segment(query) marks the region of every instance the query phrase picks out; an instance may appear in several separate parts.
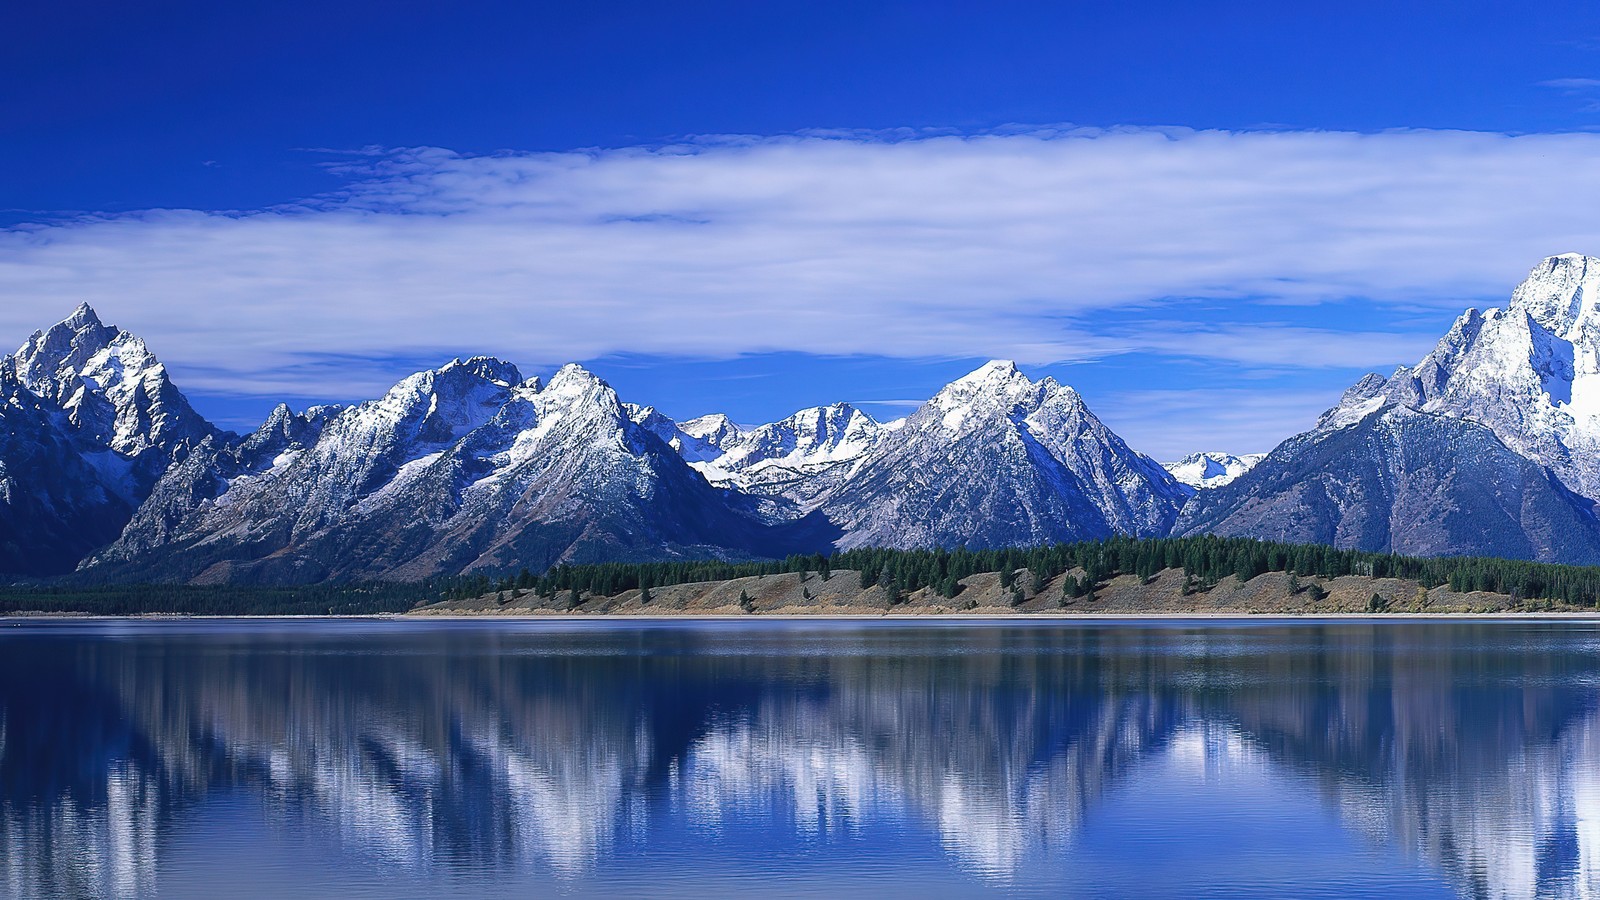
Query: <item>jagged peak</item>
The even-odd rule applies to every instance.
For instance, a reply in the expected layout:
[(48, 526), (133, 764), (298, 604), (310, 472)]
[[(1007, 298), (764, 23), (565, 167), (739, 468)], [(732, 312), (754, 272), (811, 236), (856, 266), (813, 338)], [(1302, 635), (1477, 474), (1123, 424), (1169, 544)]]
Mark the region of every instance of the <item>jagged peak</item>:
[(722, 413), (712, 413), (693, 418), (679, 423), (680, 429), (691, 436), (702, 437), (715, 433), (729, 432), (742, 433), (743, 429), (732, 421), (730, 417)]
[(557, 389), (558, 386), (567, 387), (575, 385), (587, 386), (596, 385), (606, 385), (601, 378), (578, 363), (568, 363), (560, 368), (551, 378), (547, 390)]
[(60, 323), (74, 330), (81, 330), (104, 327), (97, 313), (89, 303), (81, 302), (69, 316)]
[(441, 373), (450, 372), (458, 369), (503, 386), (510, 387), (522, 383), (523, 379), (521, 373), (513, 363), (490, 356), (475, 356), (464, 359), (458, 357), (436, 371)]
[(993, 360), (947, 385), (928, 403), (931, 407), (947, 415), (946, 423), (954, 421), (948, 417), (951, 413), (977, 408), (1010, 410), (1020, 405), (1031, 411), (1043, 406), (1062, 402), (1076, 406), (1083, 406), (1081, 396), (1071, 387), (1062, 385), (1050, 376), (1036, 382), (1021, 373), (1012, 361)]
[(816, 422), (824, 424), (837, 422), (846, 425), (858, 420), (863, 420), (873, 426), (879, 425), (875, 419), (851, 404), (844, 402), (837, 402), (831, 404), (805, 408), (797, 411), (774, 425), (792, 425), (809, 422)]
[(539, 396), (553, 402), (571, 405), (581, 403), (602, 406), (619, 415), (625, 415), (619, 398), (612, 387), (597, 375), (577, 363), (570, 363), (561, 367), (551, 378), (548, 384), (539, 392)]
[[(86, 357), (107, 347), (123, 334), (119, 329), (104, 325), (90, 305), (83, 302), (70, 315), (49, 327), (35, 332), (15, 354), (24, 371), (38, 368), (41, 361), (46, 361), (51, 369), (71, 358)], [(127, 338), (137, 342), (137, 338), (128, 334)]]
[(1377, 373), (1368, 373), (1357, 382), (1345, 391), (1341, 398), (1341, 404), (1359, 403), (1381, 394), (1390, 380)]
[(1004, 383), (1026, 378), (1019, 371), (1014, 361), (995, 359), (987, 362), (951, 384), (987, 384)]
[(1508, 309), (1525, 314), (1532, 322), (1564, 336), (1580, 323), (1587, 321), (1600, 325), (1600, 258), (1577, 253), (1566, 253), (1547, 258), (1533, 268), (1527, 277), (1513, 292)]

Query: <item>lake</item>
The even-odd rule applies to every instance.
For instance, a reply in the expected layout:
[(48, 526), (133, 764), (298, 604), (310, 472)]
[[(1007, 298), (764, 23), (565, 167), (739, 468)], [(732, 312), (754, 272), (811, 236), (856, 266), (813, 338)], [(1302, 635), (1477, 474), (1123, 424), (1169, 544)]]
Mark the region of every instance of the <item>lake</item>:
[(774, 621), (0, 620), (0, 893), (16, 897), (391, 897), (835, 896), (1300, 897), (1584, 897), (1600, 891), (1600, 624), (1579, 621), (1029, 622)]

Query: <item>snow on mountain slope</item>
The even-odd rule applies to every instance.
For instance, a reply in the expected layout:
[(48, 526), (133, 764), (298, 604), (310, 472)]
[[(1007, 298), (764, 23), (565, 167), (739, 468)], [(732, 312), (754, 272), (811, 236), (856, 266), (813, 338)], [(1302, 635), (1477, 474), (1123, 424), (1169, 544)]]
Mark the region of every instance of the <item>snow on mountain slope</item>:
[[(174, 524), (155, 534), (134, 527), (89, 566), (104, 572), (150, 571), (181, 580), (299, 582), (345, 577), (414, 578), (434, 574), (528, 566), (538, 570), (564, 561), (760, 556), (813, 550), (827, 542), (806, 522), (770, 527), (754, 517), (753, 506), (710, 486), (649, 429), (637, 423), (609, 386), (579, 366), (563, 367), (546, 386), (522, 379), (511, 364), (480, 357), (405, 378), (383, 398), (337, 412), (309, 440), (278, 445), (268, 467), (264, 449), (253, 467), (240, 460), (230, 472), (175, 471), (156, 496), (193, 499)], [(192, 490), (210, 478), (211, 490)]]
[(1098, 537), (1119, 533), (1151, 536), (1165, 533), (1187, 493), (1159, 464), (1133, 451), (1090, 412), (1077, 392), (1048, 378), (1033, 383), (1008, 362), (993, 361), (945, 387), (897, 430), (885, 433), (839, 486), (816, 502), (846, 532), (839, 546), (1003, 546)]
[(794, 501), (801, 512), (810, 508), (818, 497), (840, 484), (881, 438), (884, 430), (869, 416), (845, 403), (802, 410), (784, 419), (735, 434), (722, 433), (719, 456), (694, 465), (713, 484), (732, 487), (756, 495)]
[(102, 323), (91, 307), (84, 303), (65, 320), (35, 334), (12, 356), (19, 380), (36, 395), (66, 412), (70, 422), (90, 439), (128, 457), (137, 458), (153, 451), (163, 456), (163, 463), (218, 431), (200, 416), (172, 383), (165, 368), (138, 337)]
[(1416, 554), (1477, 554), (1577, 563), (1600, 562), (1600, 522), (1595, 515), (1600, 473), (1600, 260), (1573, 253), (1544, 259), (1515, 290), (1506, 309), (1466, 310), (1425, 359), (1386, 378), (1372, 373), (1353, 385), (1313, 430), (1284, 442), (1248, 473), (1228, 485), (1199, 493), (1185, 509), (1175, 531), (1192, 534), (1209, 531)]
[(0, 553), (0, 573), (38, 575), (68, 573), (87, 553), (112, 541), (167, 468), (205, 442), (228, 437), (196, 413), (143, 342), (135, 336), (103, 324), (89, 306), (80, 306), (64, 321), (33, 335), (14, 355), (0, 358)]
[(138, 498), (128, 496), (130, 461), (86, 438), (68, 421), (65, 413), (27, 389), (17, 374), (15, 360), (0, 357), (0, 574), (38, 576), (68, 572), (86, 554), (113, 539), (127, 520)]
[(885, 427), (849, 404), (839, 403), (828, 406), (804, 409), (780, 421), (746, 429), (733, 423), (725, 414), (712, 414), (677, 423), (650, 407), (626, 406), (631, 419), (663, 439), (713, 485), (738, 490), (776, 503), (768, 508), (778, 515), (804, 513), (817, 497), (836, 486), (885, 433)]
[(1164, 468), (1179, 482), (1197, 490), (1218, 487), (1228, 484), (1246, 472), (1267, 454), (1247, 454), (1240, 456), (1221, 452), (1209, 451), (1192, 454), (1176, 462), (1162, 464)]
[(1488, 427), (1510, 448), (1550, 468), (1566, 486), (1591, 499), (1600, 499), (1600, 317), (1600, 260), (1575, 253), (1546, 258), (1515, 290), (1507, 308), (1465, 311), (1435, 349), (1414, 367), (1401, 367), (1389, 378), (1364, 382), (1367, 387), (1331, 413), (1335, 416), (1359, 415), (1361, 404), (1396, 402), (1429, 412), (1472, 419)]
[(681, 424), (658, 412), (654, 407), (625, 403), (624, 408), (630, 419), (653, 433), (686, 460), (692, 463), (707, 462), (723, 454), (722, 443), (735, 438), (742, 433), (725, 415), (706, 416)]

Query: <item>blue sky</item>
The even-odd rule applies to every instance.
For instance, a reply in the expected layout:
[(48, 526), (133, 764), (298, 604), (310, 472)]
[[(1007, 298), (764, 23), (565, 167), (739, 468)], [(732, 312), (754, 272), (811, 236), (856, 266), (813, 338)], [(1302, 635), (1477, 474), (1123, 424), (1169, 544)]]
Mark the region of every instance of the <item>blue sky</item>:
[(0, 15), (0, 226), (0, 336), (16, 344), (82, 300), (146, 338), (205, 412), (243, 428), (274, 403), (361, 400), (412, 369), (474, 352), (505, 356), (532, 373), (583, 360), (631, 398), (681, 417), (720, 409), (751, 423), (831, 400), (880, 401), (867, 409), (887, 419), (991, 355), (1074, 385), (1134, 446), (1165, 458), (1189, 449), (1261, 450), (1306, 425), (1362, 372), (1416, 361), (1466, 305), (1498, 305), (1541, 256), (1600, 248), (1600, 9), (1581, 3), (1103, 3), (64, 3), (17, 5)]

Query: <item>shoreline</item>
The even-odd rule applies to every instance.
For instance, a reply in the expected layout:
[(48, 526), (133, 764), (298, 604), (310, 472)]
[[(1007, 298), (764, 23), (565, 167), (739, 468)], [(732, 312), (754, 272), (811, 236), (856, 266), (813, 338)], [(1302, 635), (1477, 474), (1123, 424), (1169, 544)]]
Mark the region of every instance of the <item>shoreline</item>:
[(1382, 613), (1348, 612), (1228, 612), (1068, 613), (1010, 613), (873, 614), (853, 613), (831, 614), (735, 614), (707, 613), (651, 614), (571, 614), (379, 613), (370, 614), (204, 615), (154, 613), (129, 615), (104, 615), (88, 613), (0, 614), (0, 624), (47, 621), (91, 622), (96, 621), (183, 622), (206, 621), (309, 621), (492, 622), (664, 623), (669, 622), (852, 622), (951, 623), (1022, 622), (1073, 623), (1080, 622), (1205, 621), (1417, 621), (1508, 622), (1538, 620), (1593, 622), (1600, 624), (1600, 610), (1595, 611), (1463, 612), (1404, 612)]

